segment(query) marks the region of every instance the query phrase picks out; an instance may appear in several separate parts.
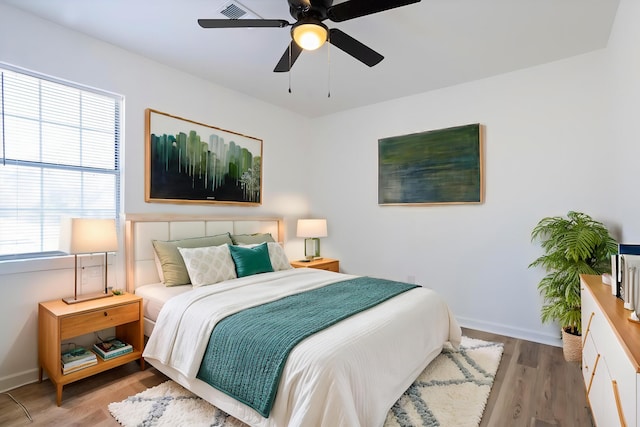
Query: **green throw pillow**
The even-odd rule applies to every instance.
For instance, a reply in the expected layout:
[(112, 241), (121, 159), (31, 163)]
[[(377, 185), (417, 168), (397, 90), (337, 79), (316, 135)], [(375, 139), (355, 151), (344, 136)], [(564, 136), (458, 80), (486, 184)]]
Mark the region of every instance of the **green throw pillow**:
[(238, 277), (243, 277), (261, 273), (270, 272), (274, 271), (270, 260), (267, 243), (266, 242), (257, 246), (249, 248), (247, 247), (233, 246), (229, 246), (230, 252), (236, 267), (236, 272)]
[(182, 257), (178, 250), (178, 247), (189, 248), (193, 248), (213, 246), (219, 246), (225, 244), (231, 245), (231, 239), (229, 233), (224, 233), (219, 235), (195, 238), (191, 238), (168, 241), (153, 240), (152, 243), (159, 261), (161, 265), (163, 280), (166, 286), (174, 286), (190, 284), (190, 280), (186, 266)]

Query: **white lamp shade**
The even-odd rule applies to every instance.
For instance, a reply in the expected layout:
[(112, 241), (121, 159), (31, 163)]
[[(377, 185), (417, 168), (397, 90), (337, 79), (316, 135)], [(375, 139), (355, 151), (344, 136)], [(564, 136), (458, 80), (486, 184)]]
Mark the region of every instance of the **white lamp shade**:
[(299, 219), (297, 222), (297, 237), (312, 238), (327, 237), (327, 223), (326, 219)]
[(118, 250), (117, 233), (114, 219), (74, 218), (64, 218), (61, 220), (60, 239), (60, 250), (70, 254), (78, 254), (102, 252), (113, 252)]

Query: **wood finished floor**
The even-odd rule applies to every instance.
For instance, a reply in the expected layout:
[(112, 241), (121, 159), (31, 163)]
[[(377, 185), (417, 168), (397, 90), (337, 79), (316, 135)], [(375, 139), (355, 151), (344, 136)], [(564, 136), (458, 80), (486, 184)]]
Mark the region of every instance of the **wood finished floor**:
[[(464, 329), (463, 333), (470, 337), (504, 343), (504, 352), (480, 427), (543, 427), (554, 426), (577, 427), (594, 427), (587, 404), (579, 364), (565, 362), (560, 348), (473, 330)], [(20, 387), (8, 392), (28, 409), (33, 419), (29, 421), (20, 407), (7, 394), (0, 394), (0, 426), (86, 426), (115, 427), (120, 426), (111, 416), (107, 408), (108, 403), (122, 400), (166, 380), (165, 376), (152, 367), (140, 372), (138, 364), (132, 363), (91, 377), (64, 387), (62, 407), (57, 407), (55, 403), (55, 389), (49, 380)]]

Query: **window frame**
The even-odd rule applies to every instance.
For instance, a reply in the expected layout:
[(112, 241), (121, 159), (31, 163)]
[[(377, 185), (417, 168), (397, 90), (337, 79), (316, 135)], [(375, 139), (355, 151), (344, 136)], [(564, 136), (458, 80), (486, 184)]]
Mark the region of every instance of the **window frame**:
[[(103, 175), (113, 175), (114, 181), (113, 193), (115, 198), (113, 206), (113, 216), (118, 224), (120, 216), (122, 199), (121, 187), (122, 169), (122, 153), (124, 97), (115, 93), (43, 74), (5, 63), (0, 61), (0, 73), (3, 82), (0, 88), (0, 131), (2, 135), (0, 150), (0, 168), (6, 166), (34, 166), (42, 170), (61, 170), (88, 173), (97, 173)], [(44, 161), (37, 161), (14, 159), (7, 158), (7, 146), (5, 126), (5, 107), (4, 76), (5, 71), (24, 75), (42, 81), (59, 85), (91, 95), (95, 95), (112, 99), (114, 103), (113, 132), (114, 141), (113, 156), (113, 169), (90, 166), (59, 164), (48, 163)], [(0, 254), (0, 265), (10, 263), (14, 261), (25, 261), (64, 256), (68, 255), (62, 251), (52, 250), (44, 250), (40, 252), (33, 252), (6, 254)], [(38, 208), (34, 211), (46, 212), (47, 208), (43, 205), (45, 201), (47, 192), (43, 191), (40, 195)], [(39, 237), (42, 249), (46, 237), (42, 232)], [(38, 93), (39, 110), (42, 110), (42, 98)], [(40, 127), (45, 123), (41, 115), (37, 121)], [(83, 137), (79, 137), (80, 146), (78, 150), (82, 150)], [(74, 216), (80, 216), (93, 217), (93, 215), (83, 215), (74, 213)], [(43, 135), (39, 132), (38, 139), (41, 144)], [(86, 128), (79, 124), (80, 134)], [(44, 224), (41, 218), (40, 227)], [(79, 107), (81, 112), (83, 107)]]

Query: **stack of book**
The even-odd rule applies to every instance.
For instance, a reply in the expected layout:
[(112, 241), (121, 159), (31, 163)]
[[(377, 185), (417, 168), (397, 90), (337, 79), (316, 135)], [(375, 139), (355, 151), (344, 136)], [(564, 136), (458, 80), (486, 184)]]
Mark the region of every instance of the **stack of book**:
[(133, 351), (132, 345), (128, 344), (117, 339), (112, 339), (99, 342), (93, 345), (93, 350), (104, 360), (108, 360), (129, 353)]
[(61, 358), (63, 375), (65, 375), (88, 367), (98, 364), (96, 354), (82, 347), (77, 347), (72, 350), (62, 353)]

